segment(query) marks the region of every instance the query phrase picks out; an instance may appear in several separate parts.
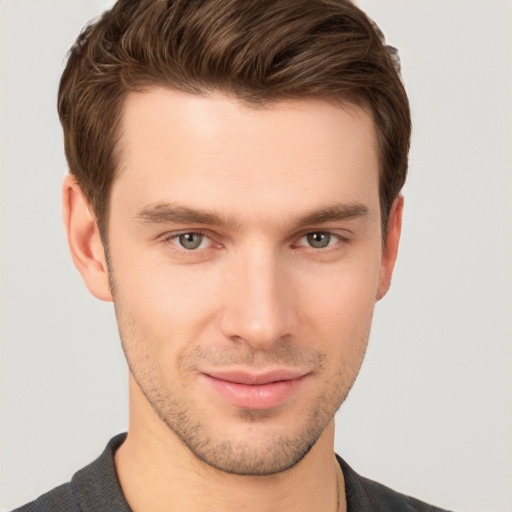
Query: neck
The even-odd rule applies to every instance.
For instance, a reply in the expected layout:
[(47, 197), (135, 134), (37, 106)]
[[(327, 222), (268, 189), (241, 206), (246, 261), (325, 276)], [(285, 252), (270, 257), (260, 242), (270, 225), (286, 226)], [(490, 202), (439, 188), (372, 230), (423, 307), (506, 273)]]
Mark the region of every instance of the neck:
[[(229, 474), (210, 466), (197, 458), (154, 413), (143, 397), (138, 389), (131, 385), (130, 392), (130, 426), (127, 438), (115, 455), (115, 463), (120, 483), (129, 505), (134, 512), (156, 512), (189, 511), (199, 512), (224, 511), (265, 512), (278, 511), (311, 512), (346, 511), (343, 477), (334, 456), (334, 425), (332, 420), (308, 454), (292, 468), (277, 474), (265, 476), (246, 476)], [(141, 415), (140, 407), (143, 402), (146, 415)], [(138, 402), (136, 408), (132, 407), (132, 398)]]

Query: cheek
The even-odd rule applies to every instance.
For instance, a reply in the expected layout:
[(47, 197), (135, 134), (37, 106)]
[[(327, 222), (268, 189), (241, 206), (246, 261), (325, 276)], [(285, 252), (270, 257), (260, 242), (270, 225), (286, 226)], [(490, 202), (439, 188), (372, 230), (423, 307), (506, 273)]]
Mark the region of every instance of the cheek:
[(379, 278), (380, 258), (379, 253), (375, 252), (367, 256), (345, 262), (339, 265), (328, 268), (321, 268), (314, 272), (304, 273), (301, 279), (302, 296), (308, 301), (303, 307), (304, 312), (311, 311), (319, 318), (324, 319), (324, 323), (358, 327), (358, 324), (365, 324), (370, 321), (376, 301)]
[(317, 274), (315, 279), (305, 279), (302, 284), (304, 290), (301, 311), (302, 327), (306, 332), (306, 337), (317, 343), (318, 349), (326, 352), (334, 366), (331, 370), (336, 374), (341, 371), (347, 380), (351, 380), (355, 377), (363, 359), (369, 336), (375, 303), (378, 280), (378, 257), (366, 264), (341, 266), (338, 270)]
[(113, 262), (116, 298), (119, 308), (123, 309), (125, 316), (129, 314), (133, 319), (133, 323), (139, 331), (150, 334), (152, 343), (162, 345), (161, 350), (168, 350), (182, 338), (194, 336), (210, 321), (215, 305), (215, 286), (213, 276), (191, 266), (177, 267), (161, 262), (151, 265), (151, 259), (142, 257), (136, 259), (132, 257), (129, 262)]

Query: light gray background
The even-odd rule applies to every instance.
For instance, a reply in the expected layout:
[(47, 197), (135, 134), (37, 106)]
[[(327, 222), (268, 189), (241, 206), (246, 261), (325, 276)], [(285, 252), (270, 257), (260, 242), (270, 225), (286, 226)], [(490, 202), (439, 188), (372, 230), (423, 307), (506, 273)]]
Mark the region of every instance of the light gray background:
[[(360, 0), (360, 4), (380, 24), (390, 43), (400, 48), (414, 119), (414, 132), (401, 252), (391, 293), (378, 305), (368, 355), (359, 379), (337, 419), (337, 449), (359, 472), (409, 494), (462, 512), (512, 511), (512, 355), (511, 351), (512, 275), (512, 2), (507, 0)], [(65, 54), (84, 23), (110, 4), (103, 0), (0, 0), (0, 507), (6, 511), (69, 479), (73, 472), (97, 456), (109, 438), (127, 427), (127, 373), (117, 334), (112, 307), (89, 296), (71, 262), (60, 220), (60, 183), (66, 168), (55, 105), (57, 86)]]

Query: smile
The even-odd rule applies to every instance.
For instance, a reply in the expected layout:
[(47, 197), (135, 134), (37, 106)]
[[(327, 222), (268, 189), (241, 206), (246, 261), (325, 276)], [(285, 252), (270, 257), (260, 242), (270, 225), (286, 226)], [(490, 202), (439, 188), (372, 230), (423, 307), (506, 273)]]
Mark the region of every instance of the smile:
[(203, 374), (213, 390), (236, 407), (251, 409), (268, 409), (276, 407), (292, 396), (299, 388), (309, 375), (307, 372), (283, 370), (276, 370), (269, 372), (256, 374), (244, 372), (212, 372)]

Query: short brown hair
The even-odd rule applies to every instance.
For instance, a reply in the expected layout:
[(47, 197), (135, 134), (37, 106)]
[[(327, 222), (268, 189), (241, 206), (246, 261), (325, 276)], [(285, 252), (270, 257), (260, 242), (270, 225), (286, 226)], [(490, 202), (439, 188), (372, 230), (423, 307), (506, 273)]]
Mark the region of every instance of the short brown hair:
[(411, 125), (408, 100), (400, 78), (396, 54), (385, 45), (383, 35), (362, 11), (348, 0), (119, 0), (114, 7), (84, 29), (70, 51), (69, 58), (60, 82), (58, 108), (64, 134), (66, 155), (71, 172), (81, 187), (94, 212), (102, 234), (106, 235), (111, 187), (120, 161), (118, 151), (119, 125), (127, 93), (158, 85), (196, 94), (205, 94), (214, 90), (224, 92), (252, 104), (263, 104), (283, 99), (314, 98), (354, 103), (369, 111), (375, 124), (380, 152), (380, 202), (383, 233), (391, 206), (404, 184), (407, 172)]

